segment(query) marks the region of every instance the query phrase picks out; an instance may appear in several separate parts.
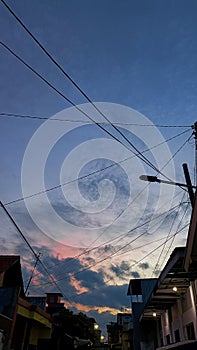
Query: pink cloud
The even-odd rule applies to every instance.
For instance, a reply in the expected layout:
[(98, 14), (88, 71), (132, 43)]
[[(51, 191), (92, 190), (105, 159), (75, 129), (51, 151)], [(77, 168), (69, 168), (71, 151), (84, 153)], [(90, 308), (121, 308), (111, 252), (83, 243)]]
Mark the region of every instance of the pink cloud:
[(76, 279), (73, 274), (70, 273), (69, 275), (70, 279), (70, 283), (72, 287), (73, 286), (75, 288), (77, 296), (78, 295), (80, 295), (80, 294), (88, 292), (89, 290), (88, 288), (81, 286), (81, 282)]

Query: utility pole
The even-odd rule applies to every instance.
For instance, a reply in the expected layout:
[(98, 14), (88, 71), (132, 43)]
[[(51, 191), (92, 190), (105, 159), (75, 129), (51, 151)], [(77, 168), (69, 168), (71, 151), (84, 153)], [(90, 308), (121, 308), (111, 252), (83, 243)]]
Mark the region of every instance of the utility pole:
[(195, 182), (197, 186), (197, 122), (195, 122), (193, 127), (194, 131), (195, 147)]
[(139, 178), (144, 181), (152, 182), (163, 183), (171, 185), (174, 185), (182, 187), (186, 187), (188, 191), (189, 196), (192, 208), (194, 207), (194, 203), (195, 197), (193, 189), (196, 191), (197, 187), (197, 123), (196, 121), (192, 127), (194, 130), (193, 135), (194, 133), (195, 145), (195, 182), (196, 186), (192, 185), (190, 176), (187, 164), (186, 163), (182, 164), (183, 169), (185, 177), (186, 183), (182, 183), (171, 181), (167, 181), (162, 179), (158, 179), (157, 176), (141, 175)]
[(193, 187), (192, 185), (190, 176), (187, 165), (185, 162), (184, 164), (182, 164), (183, 169), (184, 173), (187, 186), (189, 196), (192, 208), (194, 207), (194, 196)]

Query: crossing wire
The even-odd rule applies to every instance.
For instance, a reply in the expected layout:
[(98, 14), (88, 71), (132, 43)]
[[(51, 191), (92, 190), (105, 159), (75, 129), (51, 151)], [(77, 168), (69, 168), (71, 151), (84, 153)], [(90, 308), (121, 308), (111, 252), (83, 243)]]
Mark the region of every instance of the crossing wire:
[[(52, 62), (63, 74), (77, 89), (86, 99), (95, 109), (104, 119), (108, 121), (108, 122), (133, 148), (137, 153), (136, 156), (146, 163), (148, 165), (161, 174), (166, 178), (171, 181), (172, 181), (169, 177), (162, 173), (140, 152), (134, 144), (130, 142), (130, 141), (119, 128), (114, 125), (103, 113), (97, 106), (88, 96), (71, 77), (60, 65), (55, 59), (43, 45), (27, 27), (24, 23), (4, 0), (0, 0), (10, 13), (22, 27), (30, 36), (34, 41), (41, 49), (47, 56)], [(102, 126), (100, 125), (96, 124), (100, 127)]]
[[(55, 190), (70, 184), (74, 182), (82, 180), (91, 176), (99, 173), (116, 166), (122, 163), (132, 159), (134, 155), (131, 156), (126, 158), (118, 162), (114, 163), (102, 168), (74, 179), (58, 185), (49, 188), (20, 198), (4, 203), (5, 206), (10, 205), (27, 199)], [(175, 139), (176, 138), (190, 131), (190, 129), (186, 129), (186, 130), (180, 133), (175, 135), (164, 141), (156, 145), (142, 151), (142, 153), (145, 153), (162, 145), (163, 144)], [(181, 150), (182, 147), (188, 142), (188, 138), (181, 147), (176, 153)], [(173, 157), (174, 159), (175, 153), (172, 157), (168, 162), (172, 160)]]
[(119, 132), (123, 137), (134, 149), (137, 153), (131, 150), (131, 148), (127, 145), (123, 143), (123, 142), (97, 122), (67, 97), (59, 90), (52, 84), (33, 68), (11, 49), (4, 43), (0, 40), (0, 45), (1, 45), (10, 53), (29, 69), (38, 77), (43, 81), (59, 95), (79, 111), (87, 117), (96, 125), (115, 140), (121, 144), (124, 147), (131, 152), (137, 157), (140, 159), (150, 167), (155, 170), (169, 180), (172, 181), (169, 177), (164, 174), (151, 163), (142, 153), (142, 152), (137, 149), (130, 141), (127, 137), (125, 137), (123, 133), (119, 131), (120, 130), (116, 127), (109, 121), (109, 124)]

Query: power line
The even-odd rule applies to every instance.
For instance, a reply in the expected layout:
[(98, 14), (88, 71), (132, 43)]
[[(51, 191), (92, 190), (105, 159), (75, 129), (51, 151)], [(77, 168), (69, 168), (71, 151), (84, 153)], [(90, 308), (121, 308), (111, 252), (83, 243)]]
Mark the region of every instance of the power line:
[[(116, 254), (114, 253), (111, 255), (109, 256), (104, 258), (101, 260), (80, 270), (75, 273), (72, 273), (73, 278), (74, 277), (82, 273), (83, 272), (87, 271), (88, 269), (97, 265), (104, 261), (105, 261), (111, 258), (112, 256)], [(130, 266), (129, 266), (127, 270), (128, 270), (136, 265), (137, 265), (142, 261), (153, 253), (161, 247), (165, 242), (155, 248), (150, 252), (142, 258), (135, 263)], [(189, 224), (188, 222), (186, 225), (185, 225), (178, 231), (170, 237), (167, 239), (169, 240), (171, 239), (186, 228)], [(57, 279), (55, 280), (59, 282), (63, 280), (65, 281), (69, 279), (69, 277), (64, 277), (60, 278)], [(35, 287), (49, 284), (52, 282), (48, 282), (50, 283), (37, 284)]]
[[(53, 118), (37, 116), (28, 115), (12, 113), (8, 113), (2, 112), (1, 114), (0, 112), (0, 117), (8, 117), (22, 119), (35, 119), (42, 120), (55, 121), (62, 122), (81, 123), (85, 123), (83, 124), (90, 123), (91, 125), (91, 122), (89, 121), (75, 120), (69, 119)], [(146, 127), (150, 127), (169, 128), (191, 128), (194, 126), (186, 125), (171, 125), (145, 124), (130, 123), (118, 122), (113, 122), (114, 125), (133, 126)], [(105, 122), (98, 122), (98, 124), (102, 124), (107, 125), (109, 124)]]
[[(129, 139), (125, 136), (123, 132), (116, 127), (103, 113), (89, 97), (80, 87), (71, 77), (60, 65), (44, 46), (33, 34), (24, 23), (8, 5), (4, 0), (1, 0), (1, 1), (7, 9), (22, 27), (30, 36), (34, 41), (41, 49), (47, 56), (51, 61), (76, 88), (85, 98), (95, 109), (116, 131), (117, 132), (130, 144), (137, 153), (136, 156), (143, 161), (148, 165), (168, 179), (170, 178), (168, 177), (163, 174), (145, 157)], [(100, 125), (96, 124), (100, 127), (102, 126)]]
[[(162, 246), (166, 243), (165, 242), (155, 248), (149, 253), (141, 259), (135, 263), (131, 266), (126, 267), (124, 270), (124, 272), (129, 270), (136, 265), (137, 265), (150, 255), (157, 250)], [(155, 240), (137, 247), (134, 247), (129, 250), (130, 251), (136, 250), (147, 246), (148, 245), (152, 244), (165, 239), (166, 242), (166, 237), (162, 237), (162, 238)], [(183, 230), (190, 224), (188, 223), (178, 231), (178, 227), (177, 230), (177, 232), (171, 236), (168, 236), (168, 240), (174, 240), (175, 236)], [(104, 283), (101, 284), (105, 285), (109, 282), (115, 278), (113, 276), (108, 279), (102, 282)], [(118, 275), (118, 273), (116, 273), (116, 277), (120, 277), (120, 276), (121, 271)], [(81, 271), (82, 272), (83, 272), (87, 269), (86, 268)], [(75, 300), (76, 298), (79, 295), (75, 295)], [(75, 276), (77, 273), (76, 274), (72, 274), (72, 276)], [(121, 255), (126, 253), (122, 253), (118, 255)], [(100, 263), (99, 261), (98, 263)], [(80, 271), (78, 272), (80, 273)], [(68, 279), (67, 277), (66, 279)]]
[[(40, 47), (51, 60), (62, 72), (72, 83), (81, 93), (94, 107), (110, 124), (127, 142), (131, 145), (138, 154), (133, 153), (137, 156), (148, 165), (161, 174), (167, 178), (164, 174), (163, 174), (145, 157), (142, 154), (130, 141), (118, 128), (114, 126), (98, 108), (83, 91), (74, 81), (62, 68), (57, 62), (49, 53), (44, 47), (28, 29), (24, 24), (15, 14), (11, 9), (5, 2), (6, 1), (2, 0), (1, 1), (7, 8), (10, 12), (17, 20), (27, 32)], [(122, 144), (119, 139), (116, 140)], [(114, 138), (114, 135), (109, 135)], [(141, 156), (143, 157), (141, 159), (140, 155)], [(56, 92), (58, 91), (56, 88)], [(105, 131), (106, 133), (106, 128)]]
[[(109, 165), (100, 169), (99, 169), (87, 174), (74, 179), (58, 185), (48, 188), (48, 189), (37, 192), (30, 195), (15, 199), (4, 204), (5, 206), (12, 204), (31, 198), (35, 196), (38, 196), (45, 193), (55, 190), (70, 184), (74, 182), (82, 180), (86, 178), (104, 171), (108, 169), (116, 166), (133, 158), (135, 156), (133, 155), (131, 156), (126, 158), (120, 161)], [(171, 137), (168, 139), (156, 145), (151, 147), (151, 148), (146, 149), (141, 153), (145, 153), (149, 151), (162, 145), (163, 144), (175, 139), (176, 138), (184, 134), (189, 131), (191, 130), (189, 129), (188, 129), (184, 131)], [(168, 162), (172, 160), (172, 159), (175, 155), (168, 161)], [(185, 143), (188, 142), (188, 139), (187, 139)], [(181, 149), (183, 147), (182, 145)], [(164, 168), (166, 165), (165, 163), (165, 165)]]
[[(145, 247), (154, 243), (156, 243), (163, 240), (166, 240), (166, 236), (164, 237), (163, 237), (159, 239), (154, 240), (148, 243), (143, 244), (140, 246), (130, 248), (127, 252), (125, 252), (115, 255), (117, 256), (121, 256), (131, 251), (137, 250)], [(101, 283), (102, 285), (106, 285), (109, 282), (115, 278), (113, 276), (111, 277), (104, 281), (104, 279)], [(82, 294), (85, 294), (83, 293), (79, 294), (81, 295), (76, 295), (74, 296), (74, 300), (78, 299), (77, 298), (77, 297), (81, 297)], [(118, 277), (122, 277), (120, 275), (120, 272), (119, 275), (116, 271), (116, 276)], [(174, 238), (174, 234), (170, 237), (173, 238)], [(127, 267), (126, 270), (123, 271), (127, 271)], [(93, 288), (94, 290), (94, 287)]]
[[(159, 214), (154, 218), (149, 219), (141, 224), (131, 229), (125, 233), (121, 234), (118, 236), (103, 243), (98, 246), (84, 251), (76, 256), (73, 257), (66, 260), (65, 262), (67, 266), (65, 267), (67, 267), (71, 266), (67, 263), (71, 262), (71, 264), (73, 259), (78, 259), (80, 256), (85, 255), (93, 251), (98, 250), (102, 247), (107, 245), (110, 244), (118, 239), (119, 241), (130, 234), (131, 233), (140, 228), (150, 223), (150, 221), (154, 221), (160, 217), (164, 215), (168, 214), (178, 208), (180, 204), (178, 204), (169, 210), (160, 214)], [(124, 247), (118, 248), (118, 251), (122, 250), (123, 248), (128, 245), (132, 243), (133, 239), (128, 243), (128, 241), (124, 246)], [(144, 234), (140, 234), (133, 240), (136, 240), (140, 238), (142, 236), (148, 233), (146, 232), (142, 233)], [(62, 264), (62, 262), (59, 262), (52, 266), (47, 268), (51, 269), (59, 265), (60, 264)], [(112, 257), (113, 254), (114, 256), (114, 251), (113, 253), (108, 255), (107, 258), (108, 259)], [(98, 258), (103, 255), (100, 255)], [(41, 273), (37, 273), (37, 275), (39, 274)], [(184, 204), (186, 203), (181, 203)]]
[[(173, 207), (169, 210), (157, 215), (156, 217), (152, 219), (152, 218), (147, 220), (126, 232), (121, 234), (116, 237), (109, 240), (95, 247), (93, 247), (89, 249), (84, 252), (84, 251), (77, 255), (71, 258), (66, 259), (65, 263), (67, 266), (65, 267), (67, 267), (71, 266), (67, 263), (71, 262), (71, 264), (73, 259), (78, 259), (80, 256), (85, 255), (101, 248), (114, 242), (118, 240), (119, 241), (126, 237), (127, 236), (131, 233), (144, 226), (148, 224), (152, 221), (154, 221), (160, 217), (164, 216), (165, 215), (168, 213), (175, 211), (175, 209), (179, 207), (179, 204)], [(62, 261), (55, 264), (56, 265), (53, 264), (52, 266), (48, 266), (48, 269), (52, 269), (57, 266), (63, 263)], [(38, 275), (41, 273), (39, 272), (34, 275)], [(184, 203), (183, 203), (181, 204), (186, 204)], [(150, 215), (151, 217), (153, 216), (151, 215)]]
[[(136, 156), (137, 156), (148, 165), (160, 173), (162, 173), (141, 153), (133, 143), (131, 143), (129, 139), (125, 136), (123, 132), (116, 127), (103, 113), (89, 97), (80, 87), (71, 77), (60, 65), (55, 59), (43, 45), (28, 28), (24, 23), (8, 5), (4, 0), (1, 0), (1, 1), (7, 9), (22, 27), (30, 36), (34, 41), (41, 49), (53, 63), (63, 74), (77, 89), (86, 99), (95, 109), (119, 134), (129, 143), (137, 153)], [(168, 177), (163, 174), (162, 175), (169, 179)]]
[(40, 253), (38, 253), (37, 256), (34, 266), (32, 270), (32, 272), (27, 284), (25, 291), (25, 295), (26, 295), (29, 288), (31, 282), (33, 278), (34, 272), (36, 268), (40, 255)]
[[(110, 258), (114, 255), (115, 255), (120, 251), (122, 250), (129, 245), (134, 242), (138, 239), (145, 235), (146, 234), (148, 233), (146, 232), (144, 232), (140, 234), (129, 242), (125, 242), (127, 243), (125, 244), (116, 250), (111, 254), (100, 261), (101, 262), (106, 260)], [(127, 235), (135, 230), (137, 229), (135, 228), (130, 230), (129, 230), (124, 237), (129, 236)], [(98, 258), (102, 256), (104, 254), (101, 254)], [(145, 225), (144, 224), (142, 225), (141, 226), (141, 227)], [(96, 241), (95, 239), (94, 243)], [(88, 249), (90, 247), (89, 245)], [(150, 223), (150, 220), (149, 221)]]
[(128, 250), (117, 255), (117, 256), (121, 256), (126, 254), (131, 251), (140, 249), (145, 247), (154, 243), (156, 243), (165, 239), (166, 241), (166, 236), (161, 238), (160, 238), (149, 242), (142, 245), (136, 247), (132, 247), (128, 249)]
[[(98, 237), (97, 238), (97, 239), (93, 241), (92, 244), (81, 253), (75, 258), (77, 258), (84, 254), (86, 254), (86, 251), (87, 253), (91, 251), (93, 249), (89, 249), (93, 243), (95, 243), (96, 240), (98, 240), (98, 239), (101, 235)], [(127, 234), (130, 232), (134, 231), (133, 230), (129, 230)], [(106, 230), (105, 229), (103, 233), (102, 231), (102, 235), (103, 235)], [(177, 137), (177, 135), (175, 136), (172, 138)], [(108, 242), (104, 244), (110, 243)], [(143, 226), (145, 223), (142, 225)], [(98, 248), (97, 246), (96, 248)]]
[(183, 148), (190, 140), (192, 137), (192, 135), (190, 135), (190, 136), (177, 150), (172, 156), (161, 170), (163, 170), (164, 167), (168, 165), (166, 164), (169, 164), (170, 161), (175, 158), (175, 157)]
[[(136, 200), (143, 192), (149, 185), (149, 182), (137, 195), (133, 200), (128, 203), (127, 207), (122, 210), (115, 218), (110, 225), (106, 227), (107, 228), (103, 230), (89, 245), (88, 248), (84, 249), (84, 252), (83, 253), (85, 253), (85, 251), (89, 249), (94, 243), (98, 241), (98, 239), (102, 237), (106, 232), (109, 228), (110, 227), (114, 224), (113, 223), (117, 221), (121, 216)], [(169, 160), (163, 167), (162, 169), (166, 168), (165, 167), (169, 162)], [(174, 153), (176, 154), (179, 152)], [(171, 160), (173, 157), (172, 155), (172, 157)]]
[[(166, 259), (171, 248), (175, 238), (175, 237), (174, 235), (173, 239), (170, 244), (164, 258), (163, 259), (163, 263), (162, 261), (161, 266), (163, 265)], [(185, 217), (186, 214), (189, 206), (190, 206), (190, 203), (188, 203), (183, 214), (181, 219), (178, 225), (177, 230), (178, 230), (181, 225), (182, 222), (184, 217)]]
[[(166, 241), (165, 241), (161, 251), (159, 255), (153, 271), (152, 273), (152, 277), (158, 267), (163, 253), (166, 246), (167, 241), (169, 236), (170, 236), (171, 233), (175, 222), (178, 215), (179, 211), (181, 207), (181, 205), (185, 196), (185, 192), (182, 197), (182, 199), (178, 207), (178, 209), (175, 215), (171, 224), (170, 229), (166, 238)], [(180, 223), (182, 221), (181, 219)]]
[[(106, 133), (118, 142), (128, 150), (137, 156), (128, 146), (123, 143), (115, 136), (106, 129), (100, 124), (98, 123), (85, 112), (73, 102), (68, 98), (59, 90), (52, 84), (47, 80), (39, 73), (27, 63), (11, 49), (5, 44), (2, 42), (0, 42), (1, 45), (7, 50), (16, 58), (29, 69), (37, 76), (43, 81), (59, 95), (63, 98), (81, 113), (87, 117), (89, 119), (96, 125)], [(139, 154), (138, 157), (140, 157)]]
[[(142, 258), (133, 264), (127, 267), (126, 267), (125, 271), (129, 270), (133, 267), (139, 264), (140, 263), (149, 256), (164, 245), (165, 243), (165, 242), (155, 248), (150, 252)], [(169, 240), (173, 239), (176, 235), (186, 228), (189, 224), (189, 223), (183, 227), (177, 232), (171, 236), (167, 238), (169, 239), (167, 240)], [(109, 281), (113, 279), (113, 277), (109, 278), (106, 282), (105, 280), (105, 284), (109, 282)], [(164, 239), (166, 238), (161, 238)], [(144, 246), (146, 246), (145, 244)]]
[[(89, 249), (93, 243), (95, 243), (100, 237), (100, 236), (104, 234), (106, 230), (105, 229), (103, 233), (102, 231), (102, 234), (94, 240), (88, 248), (87, 248), (81, 253), (75, 258), (77, 258), (84, 254), (85, 254), (91, 251), (91, 249)], [(178, 136), (176, 135), (174, 136), (172, 137), (174, 138)], [(127, 234), (130, 232), (131, 232), (134, 230), (130, 230)], [(133, 203), (134, 200), (130, 203), (129, 204)], [(116, 217), (116, 219), (114, 221), (118, 219)], [(106, 244), (109, 242), (105, 243)], [(108, 227), (107, 228), (108, 230)]]
[[(146, 258), (156, 251), (161, 247), (162, 247), (163, 244), (165, 244), (165, 242), (163, 243), (162, 244), (158, 246), (154, 249), (141, 259), (129, 267), (131, 268), (137, 265)], [(182, 228), (176, 232), (171, 236), (169, 237), (167, 241), (168, 241), (174, 237), (179, 233), (185, 229), (189, 224), (189, 222), (185, 225)]]
[(55, 284), (55, 285), (59, 291), (63, 294), (61, 290), (53, 276), (49, 273), (44, 263), (41, 261), (40, 256), (40, 255), (36, 253), (36, 252), (29, 242), (25, 236), (22, 231), (17, 224), (10, 214), (7, 209), (1, 201), (0, 200), (0, 205), (4, 210), (7, 215), (17, 230), (35, 257), (38, 262), (39, 260), (39, 262), (49, 277), (52, 283)]
[(133, 148), (137, 153), (133, 151), (119, 139), (106, 129), (100, 124), (98, 123), (91, 117), (79, 107), (68, 98), (59, 90), (39, 73), (27, 63), (11, 49), (4, 43), (1, 40), (0, 44), (29, 69), (35, 74), (51, 88), (58, 94), (68, 102), (79, 111), (87, 117), (96, 125), (115, 140), (121, 144), (124, 147), (131, 152), (137, 157), (140, 159), (150, 167), (152, 168), (169, 180), (172, 181), (169, 177), (164, 174), (160, 172), (160, 170), (155, 167), (135, 146), (130, 141), (117, 127), (112, 124), (110, 120), (108, 120), (105, 116), (105, 118), (109, 123)]

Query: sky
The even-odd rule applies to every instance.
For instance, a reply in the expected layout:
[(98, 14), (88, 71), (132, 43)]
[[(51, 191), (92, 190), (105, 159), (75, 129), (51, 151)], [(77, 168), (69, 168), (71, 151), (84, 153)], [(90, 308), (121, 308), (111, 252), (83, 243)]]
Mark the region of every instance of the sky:
[[(95, 318), (105, 334), (105, 324), (116, 320), (116, 314), (131, 304), (126, 292), (130, 278), (157, 277), (174, 247), (185, 244), (191, 208), (186, 191), (179, 187), (140, 181), (139, 176), (145, 174), (152, 175), (168, 181), (185, 182), (182, 163), (188, 164), (192, 182), (195, 181), (195, 146), (192, 126), (196, 121), (197, 99), (197, 75), (196, 71), (197, 49), (196, 1), (127, 0), (39, 1), (20, 0), (16, 2), (7, 1), (8, 5), (64, 70), (89, 98), (89, 102), (63, 73), (53, 63), (0, 1), (0, 22), (1, 34), (0, 57), (0, 86), (1, 180), (0, 185), (1, 199), (29, 242), (57, 283), (52, 282), (40, 264), (36, 265), (28, 294), (39, 295), (49, 291), (63, 291), (65, 305), (75, 312), (84, 312), (89, 316)], [(1, 254), (20, 254), (25, 286), (28, 282), (36, 259), (2, 208), (0, 235)], [(5, 45), (43, 77), (43, 81), (6, 49)], [(57, 90), (52, 89), (46, 81)]]

